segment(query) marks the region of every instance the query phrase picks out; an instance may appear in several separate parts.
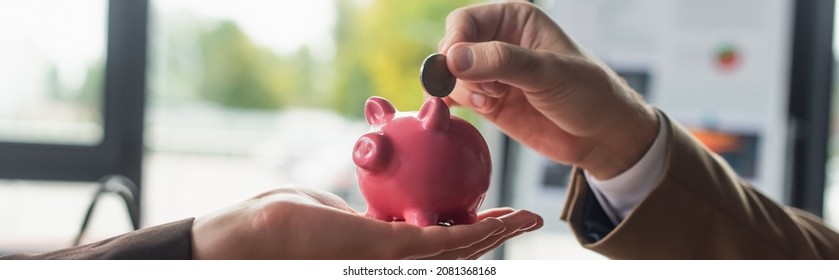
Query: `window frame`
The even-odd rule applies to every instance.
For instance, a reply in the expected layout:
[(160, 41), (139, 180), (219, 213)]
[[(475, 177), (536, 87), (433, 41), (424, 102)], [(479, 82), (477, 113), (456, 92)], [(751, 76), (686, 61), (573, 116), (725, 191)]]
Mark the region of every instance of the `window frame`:
[[(146, 83), (146, 64), (148, 5), (148, 0), (109, 0), (107, 7), (107, 34), (105, 56), (105, 74), (103, 87), (102, 106), (104, 136), (98, 144), (89, 146), (81, 145), (51, 144), (15, 142), (0, 142), (0, 174), (0, 178), (9, 179), (87, 182), (96, 182), (108, 175), (118, 174), (127, 177), (137, 185), (137, 189), (133, 196), (136, 205), (140, 206), (140, 199), (143, 147), (143, 135)], [(136, 215), (136, 221), (140, 221), (139, 210)]]

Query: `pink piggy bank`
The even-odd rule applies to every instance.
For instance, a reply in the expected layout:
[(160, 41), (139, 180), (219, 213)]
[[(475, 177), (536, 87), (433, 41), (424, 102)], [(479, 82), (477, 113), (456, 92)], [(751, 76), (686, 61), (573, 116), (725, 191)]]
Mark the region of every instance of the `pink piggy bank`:
[(476, 213), (483, 200), (488, 189), (491, 172), (491, 163), (489, 151), (485, 141), (477, 129), (464, 120), (450, 115), (449, 109), (442, 99), (434, 97), (426, 100), (419, 112), (398, 112), (388, 100), (378, 97), (370, 97), (365, 104), (365, 116), (372, 129), (358, 139), (353, 149), (353, 160), (357, 167), (357, 173), (361, 191), (368, 204), (367, 216), (386, 221), (402, 221), (419, 226), (436, 225), (440, 223), (452, 225), (473, 223), (477, 221)]

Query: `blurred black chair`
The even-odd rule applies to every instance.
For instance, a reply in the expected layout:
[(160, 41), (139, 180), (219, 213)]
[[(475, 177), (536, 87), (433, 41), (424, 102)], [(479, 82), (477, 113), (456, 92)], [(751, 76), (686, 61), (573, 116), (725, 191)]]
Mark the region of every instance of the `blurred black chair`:
[(80, 230), (73, 243), (73, 247), (79, 245), (83, 236), (89, 224), (92, 215), (99, 199), (104, 195), (113, 194), (119, 196), (125, 204), (133, 229), (136, 230), (140, 228), (139, 213), (139, 206), (135, 201), (134, 193), (138, 193), (137, 187), (131, 180), (124, 176), (118, 175), (108, 175), (100, 180), (98, 189), (95, 193), (86, 213), (83, 220)]

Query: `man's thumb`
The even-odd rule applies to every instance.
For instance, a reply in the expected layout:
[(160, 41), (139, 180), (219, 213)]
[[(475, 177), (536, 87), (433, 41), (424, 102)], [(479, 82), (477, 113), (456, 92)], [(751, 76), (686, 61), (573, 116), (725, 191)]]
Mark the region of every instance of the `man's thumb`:
[(557, 75), (556, 71), (548, 71), (552, 60), (545, 59), (544, 54), (518, 46), (498, 41), (476, 43), (459, 43), (452, 46), (447, 53), (447, 64), (451, 72), (459, 79), (470, 82), (483, 82), (498, 81), (528, 91), (538, 91), (547, 87), (552, 81), (547, 74)]

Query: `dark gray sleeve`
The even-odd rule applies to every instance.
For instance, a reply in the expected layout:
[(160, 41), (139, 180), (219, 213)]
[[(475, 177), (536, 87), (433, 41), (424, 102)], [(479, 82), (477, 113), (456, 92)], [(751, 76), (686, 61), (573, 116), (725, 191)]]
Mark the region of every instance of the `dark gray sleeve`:
[(138, 230), (97, 242), (41, 254), (16, 254), (0, 256), (0, 259), (124, 259), (147, 260), (186, 260), (192, 258), (191, 238), (191, 229), (194, 217), (182, 220)]

